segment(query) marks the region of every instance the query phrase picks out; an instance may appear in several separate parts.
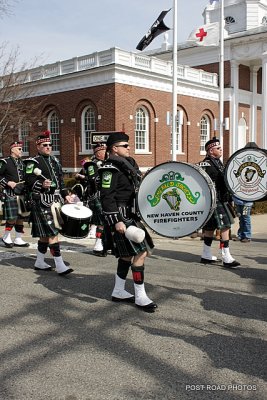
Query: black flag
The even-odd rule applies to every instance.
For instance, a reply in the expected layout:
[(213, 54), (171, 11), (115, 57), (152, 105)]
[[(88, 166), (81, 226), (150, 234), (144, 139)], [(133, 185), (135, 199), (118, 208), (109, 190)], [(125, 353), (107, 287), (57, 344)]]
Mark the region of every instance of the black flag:
[(151, 27), (147, 33), (141, 40), (138, 44), (136, 48), (136, 49), (141, 51), (145, 49), (152, 41), (155, 38), (166, 31), (171, 30), (165, 25), (163, 20), (165, 16), (170, 10), (170, 9), (166, 11), (162, 11), (157, 20), (153, 23)]

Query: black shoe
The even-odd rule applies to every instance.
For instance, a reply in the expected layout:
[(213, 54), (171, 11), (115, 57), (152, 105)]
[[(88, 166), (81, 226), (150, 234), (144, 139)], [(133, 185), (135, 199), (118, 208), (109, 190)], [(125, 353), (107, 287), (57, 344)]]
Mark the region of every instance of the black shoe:
[(240, 263), (235, 260), (233, 262), (229, 263), (227, 263), (223, 262), (223, 266), (226, 268), (235, 268), (241, 265)]
[(63, 276), (68, 274), (74, 271), (73, 269), (69, 268), (69, 269), (63, 272), (57, 274), (60, 276)]
[(103, 251), (99, 251), (93, 250), (92, 254), (99, 257), (105, 257), (107, 256), (107, 252)]
[(13, 248), (14, 244), (12, 243), (8, 243), (3, 240), (5, 239), (2, 239), (3, 244), (4, 242), (5, 247), (9, 248)]
[(157, 304), (153, 302), (152, 302), (147, 305), (143, 306), (139, 305), (136, 304), (137, 307), (142, 310), (149, 313), (154, 313), (156, 309), (157, 308), (158, 308)]
[(233, 237), (232, 240), (235, 241), (240, 241), (240, 238), (238, 237)]
[(52, 271), (52, 267), (44, 268), (34, 267), (34, 270), (43, 271)]
[(251, 242), (251, 239), (247, 238), (244, 238), (239, 241), (243, 243), (247, 243)]
[(19, 247), (28, 247), (31, 245), (29, 243), (19, 244), (14, 243), (14, 246)]
[(134, 303), (135, 301), (135, 296), (134, 296), (127, 298), (119, 298), (112, 296), (112, 298), (111, 298), (113, 302), (119, 302)]
[(218, 260), (212, 260), (204, 258), (201, 258), (200, 263), (205, 264), (215, 264), (219, 262), (221, 260), (216, 259)]

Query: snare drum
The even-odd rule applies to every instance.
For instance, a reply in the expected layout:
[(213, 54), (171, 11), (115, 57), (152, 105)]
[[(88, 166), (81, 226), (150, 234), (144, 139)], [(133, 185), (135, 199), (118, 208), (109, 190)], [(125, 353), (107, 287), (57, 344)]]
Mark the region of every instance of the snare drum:
[(81, 239), (87, 237), (89, 230), (90, 220), (92, 215), (92, 211), (87, 207), (83, 206), (81, 202), (76, 204), (66, 204), (62, 206), (61, 211), (61, 216), (64, 222), (62, 229), (60, 232), (63, 236), (70, 238), (77, 239)]
[(267, 175), (266, 171), (267, 167), (267, 152), (263, 149), (251, 147), (246, 147), (235, 152), (229, 159), (225, 167), (225, 180), (228, 188), (231, 193), (242, 200), (252, 202), (267, 199)]
[(153, 168), (146, 174), (141, 183), (138, 193), (137, 199), (140, 216), (147, 226), (160, 235), (173, 238), (177, 238), (190, 235), (202, 227), (208, 220), (211, 216), (216, 206), (216, 193), (214, 185), (211, 179), (201, 167), (192, 164), (181, 162), (166, 162)]

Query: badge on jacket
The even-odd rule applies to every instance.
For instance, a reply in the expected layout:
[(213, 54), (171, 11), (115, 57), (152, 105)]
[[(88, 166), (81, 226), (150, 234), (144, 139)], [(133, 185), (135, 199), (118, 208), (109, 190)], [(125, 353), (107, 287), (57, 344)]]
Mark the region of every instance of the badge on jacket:
[(110, 188), (111, 186), (112, 177), (112, 173), (107, 171), (103, 173), (102, 178), (102, 183), (101, 181), (102, 188)]

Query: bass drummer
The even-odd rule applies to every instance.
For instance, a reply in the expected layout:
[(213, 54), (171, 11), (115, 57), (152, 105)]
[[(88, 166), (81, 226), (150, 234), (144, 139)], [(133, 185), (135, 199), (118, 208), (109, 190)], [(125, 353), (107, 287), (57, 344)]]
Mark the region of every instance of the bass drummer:
[(234, 268), (240, 265), (230, 254), (229, 243), (229, 237), (232, 220), (231, 211), (231, 197), (224, 180), (224, 166), (220, 159), (222, 156), (222, 148), (218, 138), (214, 137), (205, 143), (206, 156), (202, 164), (202, 167), (214, 182), (216, 191), (216, 207), (211, 217), (203, 228), (204, 242), (201, 263), (208, 264), (216, 263), (218, 257), (212, 256), (211, 250), (211, 246), (213, 239), (215, 230), (217, 229), (221, 231), (220, 247), (222, 252), (223, 266), (227, 268)]
[(70, 273), (74, 270), (67, 267), (62, 259), (58, 237), (60, 226), (60, 219), (59, 208), (64, 202), (63, 198), (68, 193), (64, 190), (63, 173), (62, 168), (57, 158), (51, 155), (52, 149), (52, 145), (50, 135), (50, 131), (45, 131), (37, 137), (36, 143), (38, 152), (36, 157), (25, 160), (26, 168), (26, 181), (28, 186), (32, 206), (30, 220), (32, 223), (32, 237), (39, 237), (37, 253), (37, 258), (35, 264), (35, 270), (48, 271), (52, 269), (44, 260), (48, 247), (54, 259), (56, 271), (59, 275), (65, 275)]
[[(107, 139), (107, 153), (108, 157), (103, 167), (99, 169), (101, 179), (100, 190), (100, 197), (103, 211), (106, 221), (107, 227), (105, 227), (106, 234), (111, 231), (114, 253), (118, 259), (117, 270), (115, 277), (115, 285), (112, 294), (112, 301), (121, 302), (135, 302), (136, 306), (145, 311), (150, 313), (154, 312), (157, 306), (146, 294), (144, 283), (144, 264), (147, 254), (147, 244), (143, 239), (139, 244), (132, 240), (127, 239), (126, 234), (126, 229), (130, 226), (137, 226), (138, 217), (134, 209), (135, 196), (135, 192), (141, 180), (141, 173), (134, 159), (129, 156), (130, 147), (128, 142), (130, 137), (123, 132), (112, 132)], [(134, 284), (135, 297), (125, 289), (125, 281), (131, 267)], [(145, 239), (150, 239), (147, 235)]]

